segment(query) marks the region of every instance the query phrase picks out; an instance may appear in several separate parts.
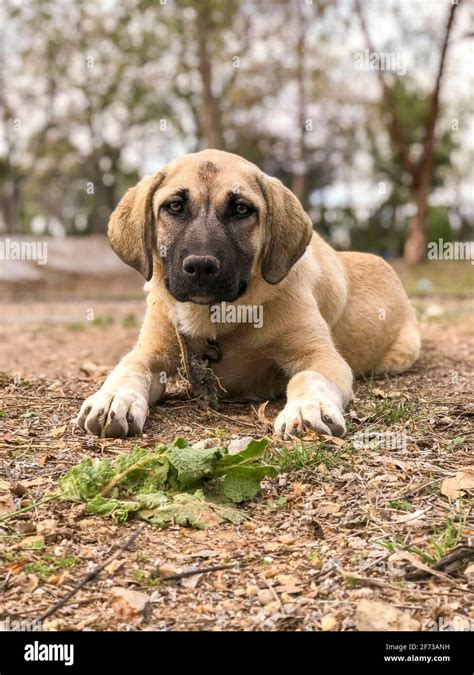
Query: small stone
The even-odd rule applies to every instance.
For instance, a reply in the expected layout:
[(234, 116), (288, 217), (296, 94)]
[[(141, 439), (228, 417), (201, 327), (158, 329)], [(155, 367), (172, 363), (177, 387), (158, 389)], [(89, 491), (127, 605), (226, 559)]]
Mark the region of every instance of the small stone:
[(34, 524), (30, 521), (20, 521), (17, 525), (16, 527), (16, 531), (20, 534), (30, 534), (36, 532), (36, 528)]
[(58, 526), (58, 521), (53, 518), (49, 519), (46, 519), (38, 523), (36, 528), (38, 535), (48, 536), (56, 533)]
[(467, 578), (468, 584), (470, 587), (474, 587), (474, 563), (470, 563), (466, 568), (464, 572), (465, 577)]
[(246, 588), (246, 593), (248, 597), (257, 596), (259, 591), (259, 587), (253, 584), (249, 584)]
[(257, 597), (260, 604), (264, 606), (269, 604), (275, 601), (275, 596), (273, 592), (269, 589), (262, 589), (258, 592)]
[(356, 612), (356, 628), (360, 631), (420, 631), (420, 622), (413, 618), (409, 615), (386, 603), (367, 600), (362, 600), (357, 607)]
[(145, 613), (149, 602), (149, 596), (143, 593), (122, 588), (116, 587), (111, 590), (110, 597), (110, 603), (113, 610), (118, 617), (124, 620), (128, 620), (136, 618)]
[(332, 631), (337, 629), (338, 625), (337, 618), (333, 615), (329, 614), (324, 616), (321, 619), (321, 627), (322, 631)]
[(40, 549), (44, 547), (44, 537), (35, 535), (33, 536), (27, 537), (21, 541), (20, 546), (21, 549)]
[(218, 439), (214, 438), (207, 438), (209, 439), (204, 439), (196, 442), (191, 445), (192, 448), (201, 449), (208, 449), (216, 447), (219, 447), (219, 443)]

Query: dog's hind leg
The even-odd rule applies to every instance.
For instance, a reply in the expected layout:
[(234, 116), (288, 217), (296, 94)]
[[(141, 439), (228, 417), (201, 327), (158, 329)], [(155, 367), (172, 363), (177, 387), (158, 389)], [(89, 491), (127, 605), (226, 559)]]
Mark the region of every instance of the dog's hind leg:
[(374, 369), (374, 374), (399, 374), (409, 369), (417, 359), (420, 352), (421, 340), (415, 318), (410, 317), (401, 327), (396, 338), (390, 346), (379, 363)]

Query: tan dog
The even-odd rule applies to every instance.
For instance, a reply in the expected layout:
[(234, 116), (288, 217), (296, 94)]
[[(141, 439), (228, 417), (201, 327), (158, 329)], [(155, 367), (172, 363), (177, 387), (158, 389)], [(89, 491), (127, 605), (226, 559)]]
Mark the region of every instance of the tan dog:
[(144, 427), (149, 407), (164, 395), (168, 379), (176, 374), (180, 361), (175, 325), (196, 353), (205, 355), (210, 341), (217, 341), (222, 359), (211, 366), (229, 396), (269, 398), (287, 393), (287, 403), (275, 420), (275, 432), (285, 438), (300, 434), (307, 428), (339, 436), (345, 434), (344, 409), (352, 396), (352, 373), (399, 373), (410, 367), (419, 354), (420, 341), (413, 310), (395, 272), (380, 258), (369, 254), (335, 252), (316, 232), (298, 200), (279, 180), (266, 176), (254, 165), (238, 156), (213, 149), (178, 158), (153, 176), (144, 178), (124, 196), (109, 222), (109, 235), (113, 249), (125, 262), (141, 272), (148, 282), (147, 314), (136, 346), (112, 371), (99, 391), (84, 402), (77, 422), (91, 434), (114, 437), (139, 434)]

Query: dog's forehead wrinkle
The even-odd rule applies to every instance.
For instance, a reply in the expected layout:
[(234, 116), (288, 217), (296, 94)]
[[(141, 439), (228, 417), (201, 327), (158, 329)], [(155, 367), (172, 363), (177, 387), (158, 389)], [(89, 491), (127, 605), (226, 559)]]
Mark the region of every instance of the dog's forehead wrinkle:
[(210, 176), (214, 175), (218, 172), (218, 168), (214, 162), (209, 160), (201, 163), (198, 168), (198, 172), (200, 176), (204, 179)]

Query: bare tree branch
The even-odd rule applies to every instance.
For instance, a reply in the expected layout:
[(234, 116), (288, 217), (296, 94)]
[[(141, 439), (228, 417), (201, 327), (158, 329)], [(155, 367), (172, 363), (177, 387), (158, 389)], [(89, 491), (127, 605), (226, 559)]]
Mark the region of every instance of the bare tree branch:
[[(418, 167), (411, 159), (409, 155), (409, 150), (405, 140), (401, 126), (394, 95), (391, 87), (388, 83), (382, 70), (378, 69), (376, 72), (381, 85), (385, 102), (390, 112), (390, 121), (388, 126), (388, 130), (393, 143), (407, 171), (415, 178)], [(354, 0), (355, 10), (358, 16), (365, 39), (370, 52), (376, 52), (370, 35), (361, 4), (360, 0)]]
[(461, 4), (462, 0), (460, 0), (456, 3), (452, 3), (446, 24), (442, 45), (438, 70), (432, 94), (430, 107), (423, 146), (423, 153), (420, 162), (420, 167), (431, 164), (434, 144), (434, 136), (436, 123), (439, 113), (439, 102), (441, 86), (445, 65), (448, 45), (451, 32), (457, 7)]

